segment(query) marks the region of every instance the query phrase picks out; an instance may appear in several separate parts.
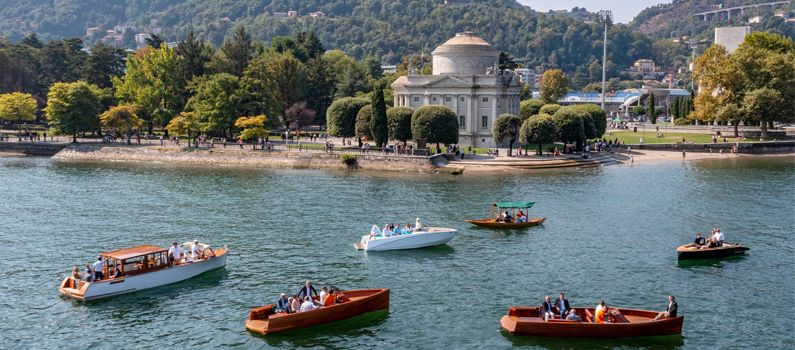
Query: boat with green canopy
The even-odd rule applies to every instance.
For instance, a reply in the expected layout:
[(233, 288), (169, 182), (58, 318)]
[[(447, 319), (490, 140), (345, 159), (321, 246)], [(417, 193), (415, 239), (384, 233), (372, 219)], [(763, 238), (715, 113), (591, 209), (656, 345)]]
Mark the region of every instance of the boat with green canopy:
[[(527, 213), (530, 208), (534, 206), (537, 202), (495, 202), (491, 208), (491, 217), (487, 219), (477, 220), (463, 220), (478, 226), (498, 228), (516, 228), (536, 226), (542, 224), (546, 219), (546, 217), (537, 219), (527, 219)], [(508, 215), (503, 214), (507, 211)]]

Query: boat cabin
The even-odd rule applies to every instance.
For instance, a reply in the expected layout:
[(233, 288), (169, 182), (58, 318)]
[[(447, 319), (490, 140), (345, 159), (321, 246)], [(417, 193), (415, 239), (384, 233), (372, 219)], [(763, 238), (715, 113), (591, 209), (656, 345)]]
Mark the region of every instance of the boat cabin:
[[(523, 213), (526, 217), (530, 208), (536, 204), (536, 202), (495, 202), (491, 208), (491, 218), (493, 222), (513, 222), (516, 220), (518, 212), (524, 209)], [(507, 220), (501, 216), (506, 209), (512, 217)]]
[(103, 273), (106, 277), (112, 277), (113, 272), (115, 267), (118, 266), (122, 275), (132, 275), (144, 273), (159, 269), (165, 268), (168, 264), (168, 249), (156, 246), (146, 245), (147, 246), (132, 247), (100, 254), (104, 262)]

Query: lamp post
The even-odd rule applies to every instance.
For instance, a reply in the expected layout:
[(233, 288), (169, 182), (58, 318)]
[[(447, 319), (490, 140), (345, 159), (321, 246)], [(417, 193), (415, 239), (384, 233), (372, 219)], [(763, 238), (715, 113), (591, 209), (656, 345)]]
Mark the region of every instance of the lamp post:
[(602, 85), (601, 108), (605, 111), (606, 77), (606, 53), (607, 31), (607, 26), (608, 22), (612, 20), (612, 11), (608, 10), (601, 10), (598, 12), (599, 20), (604, 23), (604, 35), (603, 46), (602, 79)]

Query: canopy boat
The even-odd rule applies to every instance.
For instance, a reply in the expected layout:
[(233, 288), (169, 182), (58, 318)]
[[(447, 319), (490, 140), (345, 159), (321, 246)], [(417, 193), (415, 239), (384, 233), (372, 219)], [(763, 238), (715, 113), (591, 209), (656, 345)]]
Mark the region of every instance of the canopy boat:
[(594, 323), (595, 308), (571, 308), (583, 321), (576, 321), (561, 319), (556, 311), (554, 319), (544, 320), (541, 316), (540, 307), (511, 307), (508, 314), (500, 320), (503, 329), (515, 336), (525, 336), (571, 338), (624, 338), (681, 334), (683, 322), (683, 316), (653, 320), (659, 312), (642, 310), (609, 308), (615, 323)]
[[(123, 249), (99, 254), (103, 262), (102, 274), (107, 278), (90, 282), (82, 280), (86, 277), (81, 274), (80, 279), (76, 279), (72, 276), (67, 277), (62, 281), (59, 290), (63, 295), (81, 300), (92, 300), (109, 297), (178, 282), (191, 278), (205, 272), (225, 266), (228, 248), (214, 249), (205, 244), (199, 244), (201, 253), (197, 259), (189, 258), (183, 258), (182, 262), (169, 267), (168, 249), (156, 246), (148, 245)], [(116, 278), (112, 277), (115, 266), (119, 268), (121, 276)], [(186, 242), (182, 246), (186, 253), (190, 251), (191, 242)]]
[(709, 248), (705, 247), (702, 249), (698, 247), (693, 243), (689, 243), (681, 246), (677, 248), (678, 260), (703, 259), (719, 258), (743, 254), (751, 248), (736, 244), (723, 243), (721, 247)]
[(358, 250), (375, 251), (414, 249), (442, 245), (446, 244), (456, 236), (457, 230), (449, 228), (442, 228), (430, 227), (422, 230), (409, 233), (404, 233), (385, 237), (380, 235), (371, 237), (367, 235), (362, 236), (360, 243), (355, 243), (354, 245)]
[[(524, 214), (526, 215), (530, 208), (536, 204), (536, 202), (495, 202), (491, 208), (491, 218), (479, 220), (463, 220), (478, 226), (497, 228), (516, 228), (536, 226), (542, 224), (546, 219), (546, 217), (538, 219), (527, 219), (526, 222), (517, 222), (516, 218), (517, 214), (517, 209), (520, 210), (524, 207)], [(512, 211), (512, 217), (507, 219), (503, 218), (501, 213), (504, 209), (508, 209)]]
[(274, 304), (250, 310), (250, 317), (246, 322), (246, 328), (250, 330), (264, 335), (274, 333), (304, 328), (338, 321), (366, 313), (389, 308), (390, 289), (374, 289), (370, 290), (359, 290), (342, 292), (350, 301), (335, 305), (322, 307), (312, 310), (288, 314), (282, 313), (273, 314)]

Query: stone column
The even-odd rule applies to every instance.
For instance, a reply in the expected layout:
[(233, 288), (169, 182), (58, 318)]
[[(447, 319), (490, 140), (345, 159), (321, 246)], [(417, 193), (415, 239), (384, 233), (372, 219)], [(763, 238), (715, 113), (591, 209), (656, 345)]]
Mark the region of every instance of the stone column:
[(495, 94), (496, 95), (492, 95), (493, 99), (492, 104), (492, 116), (490, 116), (487, 126), (490, 130), (493, 123), (495, 119), (496, 119), (499, 114), (498, 115), (497, 104), (497, 99), (499, 95)]
[(393, 106), (397, 107), (400, 106), (399, 103), (399, 99), (400, 95), (396, 94), (393, 97)]

